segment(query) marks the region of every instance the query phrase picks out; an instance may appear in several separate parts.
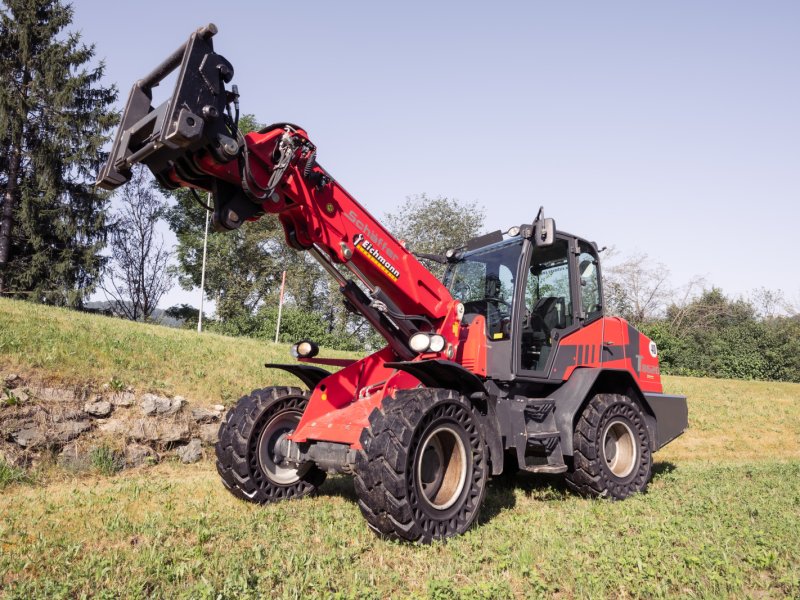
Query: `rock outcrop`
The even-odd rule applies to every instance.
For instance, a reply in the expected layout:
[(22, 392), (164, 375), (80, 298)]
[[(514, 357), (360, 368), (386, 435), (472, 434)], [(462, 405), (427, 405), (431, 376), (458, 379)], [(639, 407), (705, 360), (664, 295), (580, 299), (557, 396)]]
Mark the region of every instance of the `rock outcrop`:
[(225, 407), (221, 405), (202, 406), (179, 396), (172, 397), (150, 393), (137, 394), (134, 390), (111, 390), (108, 385), (102, 390), (63, 388), (30, 384), (17, 374), (0, 374), (0, 459), (18, 466), (31, 466), (41, 461), (45, 455), (53, 456), (63, 466), (73, 468), (89, 464), (92, 452), (102, 446), (118, 448), (117, 452), (126, 467), (138, 467), (154, 463), (171, 455), (188, 464), (199, 460), (206, 454), (205, 448), (214, 445)]

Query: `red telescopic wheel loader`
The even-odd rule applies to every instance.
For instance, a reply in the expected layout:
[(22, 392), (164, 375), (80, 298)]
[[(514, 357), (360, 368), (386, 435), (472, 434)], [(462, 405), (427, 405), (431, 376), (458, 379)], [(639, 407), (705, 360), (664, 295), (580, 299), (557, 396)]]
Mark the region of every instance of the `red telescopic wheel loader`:
[[(490, 477), (519, 469), (536, 473), (563, 473), (570, 488), (583, 495), (622, 499), (645, 489), (651, 476), (652, 454), (687, 428), (687, 398), (663, 393), (656, 344), (620, 318), (605, 316), (598, 249), (594, 243), (561, 231), (540, 210), (533, 221), (473, 239), (440, 255), (417, 256), (401, 244), (317, 162), (316, 148), (303, 128), (280, 122), (244, 136), (238, 129), (238, 88), (231, 84), (234, 67), (213, 49), (214, 24), (197, 31), (157, 68), (133, 86), (108, 160), (98, 176), (98, 186), (111, 190), (129, 181), (133, 164), (144, 163), (166, 189), (183, 187), (212, 193), (214, 230), (224, 232), (270, 214), (280, 219), (288, 246), (311, 254), (338, 283), (347, 309), (361, 314), (386, 339), (386, 347), (359, 360), (322, 359), (314, 342), (303, 340), (292, 347), (296, 363), (265, 365), (294, 374), (303, 387), (269, 387), (251, 392), (230, 409), (220, 429), (216, 450), (218, 471), (225, 486), (240, 499), (260, 503), (296, 498), (315, 492), (329, 472), (352, 474), (359, 505), (370, 527), (383, 536), (424, 543), (461, 534), (476, 521)], [(178, 76), (170, 99), (153, 108), (151, 90), (175, 70)], [(420, 257), (447, 264), (441, 281), (419, 262)], [(341, 367), (333, 374), (323, 366)]]

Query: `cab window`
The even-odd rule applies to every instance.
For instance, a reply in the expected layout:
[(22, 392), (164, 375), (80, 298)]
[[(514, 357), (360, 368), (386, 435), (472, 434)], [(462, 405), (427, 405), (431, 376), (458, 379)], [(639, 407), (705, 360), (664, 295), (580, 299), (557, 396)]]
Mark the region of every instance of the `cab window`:
[(578, 259), (578, 265), (581, 300), (584, 318), (588, 321), (594, 320), (602, 315), (602, 300), (599, 283), (598, 268), (598, 260), (595, 253), (588, 243), (580, 242), (580, 253)]
[(553, 332), (569, 327), (574, 323), (573, 306), (570, 290), (569, 261), (569, 248), (566, 240), (557, 240), (552, 246), (534, 248), (528, 271), (525, 290), (525, 308), (522, 325), (521, 345), (522, 369), (533, 371), (544, 371), (553, 346)]
[(444, 282), (453, 296), (464, 304), (466, 315), (474, 314), (484, 315), (486, 322), (487, 337), (492, 340), (504, 340), (510, 337), (510, 323), (515, 284), (514, 279), (521, 249), (521, 241), (511, 241), (471, 252), (461, 259), (451, 265), (445, 275)]

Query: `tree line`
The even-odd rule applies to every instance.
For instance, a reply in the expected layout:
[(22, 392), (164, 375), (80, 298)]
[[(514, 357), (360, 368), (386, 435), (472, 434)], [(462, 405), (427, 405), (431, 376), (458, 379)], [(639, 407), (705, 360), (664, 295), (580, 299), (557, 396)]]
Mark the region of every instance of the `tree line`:
[[(102, 290), (116, 315), (135, 320), (148, 320), (174, 282), (189, 291), (200, 286), (206, 208), (187, 190), (159, 192), (146, 169), (134, 169), (132, 182), (111, 196), (93, 187), (95, 175), (107, 155), (103, 152), (119, 116), (115, 109), (117, 87), (103, 85), (104, 65), (95, 61), (95, 48), (69, 30), (73, 9), (57, 0), (3, 0), (0, 17), (0, 295), (81, 309), (96, 290)], [(668, 373), (743, 378), (800, 381), (800, 318), (779, 293), (761, 290), (746, 298), (735, 299), (697, 279), (678, 289), (670, 285), (668, 269), (645, 256), (604, 257), (605, 312), (626, 318), (657, 342), (663, 370)], [(222, 333), (274, 339), (282, 271), (287, 271), (286, 302), (282, 315), (281, 340), (290, 343), (306, 336), (327, 347), (349, 350), (377, 349), (383, 342), (360, 316), (346, 311), (335, 284), (309, 256), (289, 249), (277, 219), (265, 218), (230, 233), (209, 235), (205, 293), (216, 305), (209, 327)], [(485, 209), (476, 203), (423, 195), (409, 198), (383, 219), (388, 229), (418, 252), (439, 253), (483, 232)], [(197, 309), (184, 304), (166, 311), (193, 326), (198, 316)], [(174, 251), (167, 248), (160, 230), (165, 222), (178, 239)], [(239, 124), (244, 133), (262, 127), (254, 115), (244, 115)], [(442, 266), (429, 262), (428, 267), (441, 276)]]
[(776, 380), (800, 382), (800, 315), (795, 305), (780, 292), (761, 288), (754, 290), (746, 297), (729, 297), (720, 289), (697, 278), (680, 287), (671, 286), (669, 270), (662, 264), (656, 263), (646, 255), (638, 254), (619, 260), (611, 260), (604, 276), (606, 312), (627, 319), (656, 342), (662, 371), (669, 374), (745, 379)]

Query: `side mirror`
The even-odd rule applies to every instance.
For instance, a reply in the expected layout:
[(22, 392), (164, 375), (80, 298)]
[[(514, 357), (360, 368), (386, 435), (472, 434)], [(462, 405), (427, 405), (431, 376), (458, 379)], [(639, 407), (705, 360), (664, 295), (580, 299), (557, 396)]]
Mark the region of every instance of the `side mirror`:
[(538, 219), (534, 224), (534, 245), (538, 247), (548, 246), (553, 244), (555, 240), (555, 221), (551, 218)]

